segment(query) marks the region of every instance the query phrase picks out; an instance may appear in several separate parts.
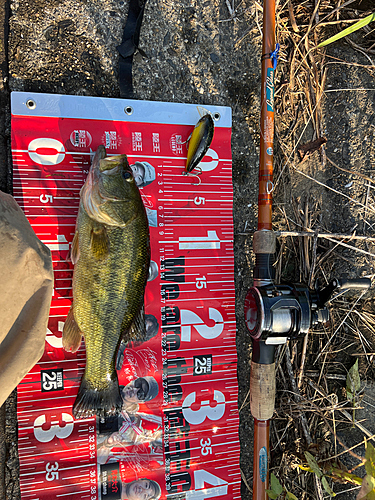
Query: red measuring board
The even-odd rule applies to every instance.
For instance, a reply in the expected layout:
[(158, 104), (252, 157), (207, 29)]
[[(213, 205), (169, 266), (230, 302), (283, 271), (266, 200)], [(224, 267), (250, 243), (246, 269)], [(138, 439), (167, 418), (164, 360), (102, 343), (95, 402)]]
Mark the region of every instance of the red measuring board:
[[(150, 492), (161, 498), (182, 498), (198, 500), (213, 498), (240, 499), (240, 484), (237, 391), (237, 371), (233, 242), (231, 155), (231, 108), (206, 106), (216, 119), (214, 139), (202, 163), (199, 186), (196, 178), (183, 175), (187, 151), (186, 141), (199, 117), (197, 106), (188, 104), (137, 101), (15, 92), (12, 96), (12, 141), (14, 197), (22, 208), (37, 235), (52, 251), (54, 271), (54, 288), (44, 354), (38, 363), (18, 386), (19, 455), (22, 499), (57, 499), (61, 498), (135, 500)], [(127, 153), (130, 165), (140, 162), (147, 174), (140, 188), (150, 222), (152, 271), (145, 291), (145, 308), (150, 340), (129, 345), (120, 353), (118, 374), (124, 402), (122, 415), (116, 418), (75, 420), (72, 415), (72, 408), (85, 367), (84, 342), (76, 354), (62, 350), (61, 331), (72, 300), (72, 266), (69, 255), (79, 203), (79, 193), (89, 170), (92, 155), (101, 143), (109, 155)], [(136, 401), (131, 390), (140, 378), (147, 381), (147, 401)]]

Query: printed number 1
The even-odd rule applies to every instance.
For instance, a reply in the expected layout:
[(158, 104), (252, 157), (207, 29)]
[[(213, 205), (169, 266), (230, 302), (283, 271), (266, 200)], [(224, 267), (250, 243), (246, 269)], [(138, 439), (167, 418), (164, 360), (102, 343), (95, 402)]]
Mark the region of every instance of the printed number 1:
[(207, 230), (207, 236), (202, 236), (194, 237), (190, 236), (184, 237), (179, 237), (179, 250), (207, 249), (220, 249), (220, 245), (221, 243), (219, 238), (217, 235), (216, 231), (211, 231)]

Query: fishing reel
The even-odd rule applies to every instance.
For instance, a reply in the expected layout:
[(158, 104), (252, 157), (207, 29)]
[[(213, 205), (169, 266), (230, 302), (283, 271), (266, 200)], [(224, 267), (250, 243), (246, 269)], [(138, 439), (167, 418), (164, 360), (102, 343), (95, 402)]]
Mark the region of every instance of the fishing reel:
[(280, 284), (276, 285), (272, 283), (261, 286), (254, 286), (248, 290), (245, 300), (244, 307), (246, 325), (253, 340), (263, 340), (268, 345), (282, 344), (289, 340), (305, 335), (312, 326), (329, 321), (329, 311), (326, 305), (327, 301), (335, 299), (350, 290), (356, 290), (365, 291), (371, 286), (371, 280), (366, 278), (351, 280), (342, 280), (334, 279), (324, 288), (313, 290), (302, 284)]

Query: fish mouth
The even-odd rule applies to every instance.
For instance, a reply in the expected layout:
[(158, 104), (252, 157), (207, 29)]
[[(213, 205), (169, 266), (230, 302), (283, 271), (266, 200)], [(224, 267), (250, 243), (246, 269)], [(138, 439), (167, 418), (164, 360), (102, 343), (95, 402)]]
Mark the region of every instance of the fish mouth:
[(107, 202), (124, 202), (129, 201), (110, 195), (105, 191), (101, 177), (102, 175), (111, 176), (116, 175), (123, 160), (127, 156), (121, 155), (121, 160), (118, 156), (106, 157), (106, 151), (104, 146), (99, 146), (94, 156), (88, 176), (85, 183), (80, 192), (81, 201), (88, 216), (98, 222), (113, 226), (119, 226), (119, 222), (106, 214), (100, 207)]
[(126, 155), (114, 155), (112, 156), (108, 156), (99, 159), (98, 166), (100, 173), (102, 173), (108, 175), (113, 175), (110, 173), (114, 171), (114, 170), (118, 171), (120, 165), (126, 164)]

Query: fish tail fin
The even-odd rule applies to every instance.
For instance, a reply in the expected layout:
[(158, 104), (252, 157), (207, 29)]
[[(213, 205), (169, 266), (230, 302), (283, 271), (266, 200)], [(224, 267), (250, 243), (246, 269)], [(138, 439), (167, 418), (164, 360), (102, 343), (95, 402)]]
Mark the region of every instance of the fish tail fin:
[(102, 388), (94, 385), (83, 376), (77, 397), (73, 406), (73, 414), (76, 419), (88, 418), (96, 415), (103, 418), (116, 415), (121, 412), (123, 402), (121, 397), (117, 375), (116, 371), (114, 371), (109, 382)]
[(82, 333), (79, 328), (75, 320), (73, 310), (73, 306), (71, 306), (63, 328), (63, 333), (62, 337), (63, 347), (66, 351), (75, 353), (79, 348), (81, 344), (82, 338)]

